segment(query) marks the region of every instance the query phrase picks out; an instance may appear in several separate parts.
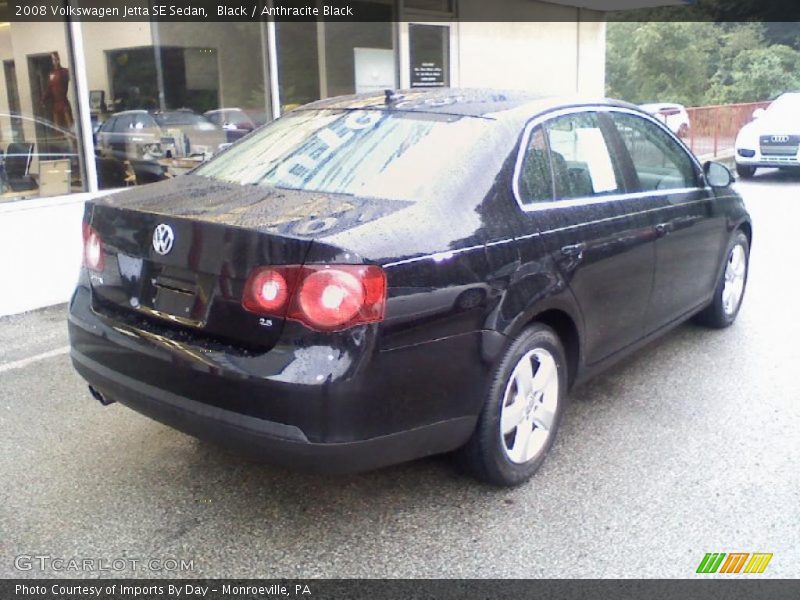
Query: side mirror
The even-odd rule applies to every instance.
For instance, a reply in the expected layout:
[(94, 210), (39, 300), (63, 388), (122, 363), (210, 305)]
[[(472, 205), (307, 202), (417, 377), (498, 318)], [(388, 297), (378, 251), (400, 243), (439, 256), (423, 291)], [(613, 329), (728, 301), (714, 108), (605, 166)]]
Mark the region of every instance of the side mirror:
[(716, 162), (709, 161), (704, 164), (703, 170), (707, 184), (713, 188), (725, 188), (733, 184), (734, 178), (730, 170), (725, 166)]
[(754, 120), (759, 118), (763, 116), (766, 112), (767, 111), (763, 108), (758, 108), (753, 112), (752, 117)]

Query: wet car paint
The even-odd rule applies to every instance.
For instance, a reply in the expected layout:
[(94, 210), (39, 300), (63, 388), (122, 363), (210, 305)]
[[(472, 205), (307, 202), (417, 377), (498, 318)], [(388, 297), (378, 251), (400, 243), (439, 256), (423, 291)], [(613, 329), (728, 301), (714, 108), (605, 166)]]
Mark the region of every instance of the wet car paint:
[[(613, 201), (532, 213), (521, 211), (511, 189), (522, 129), (528, 120), (564, 104), (534, 100), (471, 102), (467, 93), (448, 104), (435, 95), (415, 94), (408, 110), (444, 110), (481, 115), (490, 108), (506, 129), (482, 169), (452, 183), (452, 193), (433, 204), (240, 186), (190, 175), (99, 200), (87, 206), (87, 216), (117, 257), (107, 262), (104, 282), (95, 286), (85, 272), (72, 303), (71, 335), (74, 351), (89, 360), (75, 364), (91, 382), (95, 363), (110, 371), (101, 383), (113, 388), (113, 373), (234, 413), (296, 428), (307, 442), (349, 443), (442, 425), (443, 440), (421, 442), (401, 459), (454, 449), (468, 439), (485, 396), (488, 379), (508, 340), (536, 318), (552, 325), (566, 341), (571, 382), (586, 377), (692, 313), (709, 300), (722, 265), (723, 246), (733, 229), (749, 221), (740, 199), (731, 189), (720, 192), (701, 187), (688, 198), (670, 196)], [(257, 264), (364, 263), (380, 264), (386, 271), (389, 289), (385, 321), (332, 334), (311, 331), (298, 323), (271, 318), (268, 326), (240, 310), (241, 287), (250, 269)], [(130, 300), (145, 277), (180, 295), (180, 278), (189, 272), (195, 276), (186, 315), (176, 315), (170, 303), (132, 306)], [(144, 273), (152, 228), (161, 221), (174, 227), (180, 245), (172, 256), (158, 259), (154, 272)], [(705, 277), (694, 284), (686, 277), (702, 267)], [(113, 339), (113, 348), (95, 343), (97, 336)], [(378, 465), (396, 461), (398, 453), (376, 459)], [(354, 102), (346, 99), (313, 105), (337, 106)], [(666, 222), (672, 239), (658, 230)], [(375, 98), (365, 98), (364, 106), (375, 106)], [(677, 285), (687, 297), (672, 293)]]

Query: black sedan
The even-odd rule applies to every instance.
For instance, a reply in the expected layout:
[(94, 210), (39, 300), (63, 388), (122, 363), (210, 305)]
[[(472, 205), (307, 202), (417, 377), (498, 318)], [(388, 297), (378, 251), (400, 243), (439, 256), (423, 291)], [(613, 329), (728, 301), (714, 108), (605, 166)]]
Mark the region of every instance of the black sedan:
[(732, 324), (739, 310), (747, 280), (751, 222), (727, 168), (714, 163), (701, 164), (663, 124), (631, 105), (613, 102), (577, 102), (489, 91), (445, 90), (345, 97), (318, 102), (295, 110), (242, 140), (188, 175), (88, 202), (84, 218), (85, 266), (70, 306), (69, 327), (74, 365), (101, 403), (119, 402), (188, 433), (253, 451), (284, 465), (353, 472), (457, 449), (467, 469), (483, 480), (500, 485), (520, 484), (536, 471), (554, 441), (569, 389), (691, 316), (717, 329)]

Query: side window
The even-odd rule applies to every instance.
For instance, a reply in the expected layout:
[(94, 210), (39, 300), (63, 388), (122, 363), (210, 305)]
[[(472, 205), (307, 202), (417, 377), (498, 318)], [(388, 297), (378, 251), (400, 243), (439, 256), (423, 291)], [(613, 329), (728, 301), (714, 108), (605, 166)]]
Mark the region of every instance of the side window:
[(156, 122), (150, 115), (142, 113), (143, 114), (136, 114), (133, 121), (132, 128), (136, 130), (149, 129), (153, 128), (157, 128)]
[(98, 132), (109, 133), (114, 131), (114, 125), (118, 117), (110, 117), (106, 122), (102, 124), (98, 130)]
[(612, 112), (611, 117), (629, 154), (638, 179), (639, 191), (665, 190), (697, 187), (697, 175), (693, 161), (684, 149), (672, 137), (657, 126), (643, 118), (634, 115)]
[(547, 145), (543, 128), (538, 127), (531, 132), (523, 161), (518, 176), (518, 188), (520, 199), (523, 204), (530, 204), (538, 202), (549, 201), (553, 199), (553, 182)]
[(132, 117), (129, 115), (124, 115), (117, 117), (113, 125), (113, 131), (116, 133), (127, 133), (130, 126), (132, 122)]
[(584, 198), (598, 195), (618, 193), (622, 191), (621, 179), (613, 162), (596, 113), (585, 112), (565, 116), (554, 119), (544, 125), (550, 152), (555, 193), (556, 199)]

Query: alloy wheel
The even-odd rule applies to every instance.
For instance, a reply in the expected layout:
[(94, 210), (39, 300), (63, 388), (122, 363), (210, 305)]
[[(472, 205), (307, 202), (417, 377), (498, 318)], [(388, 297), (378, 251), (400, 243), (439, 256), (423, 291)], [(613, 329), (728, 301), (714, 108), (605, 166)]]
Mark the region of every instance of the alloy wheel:
[(722, 294), (722, 303), (723, 309), (728, 316), (735, 314), (741, 301), (745, 284), (747, 265), (747, 259), (744, 247), (740, 244), (737, 244), (731, 249), (726, 266), (725, 273), (725, 281)]
[(536, 348), (526, 353), (517, 364), (508, 381), (504, 395), (500, 419), (501, 437), (506, 455), (511, 462), (521, 464), (531, 461), (545, 448), (554, 425), (558, 406), (559, 390), (559, 379), (556, 361), (550, 352), (542, 348)]

